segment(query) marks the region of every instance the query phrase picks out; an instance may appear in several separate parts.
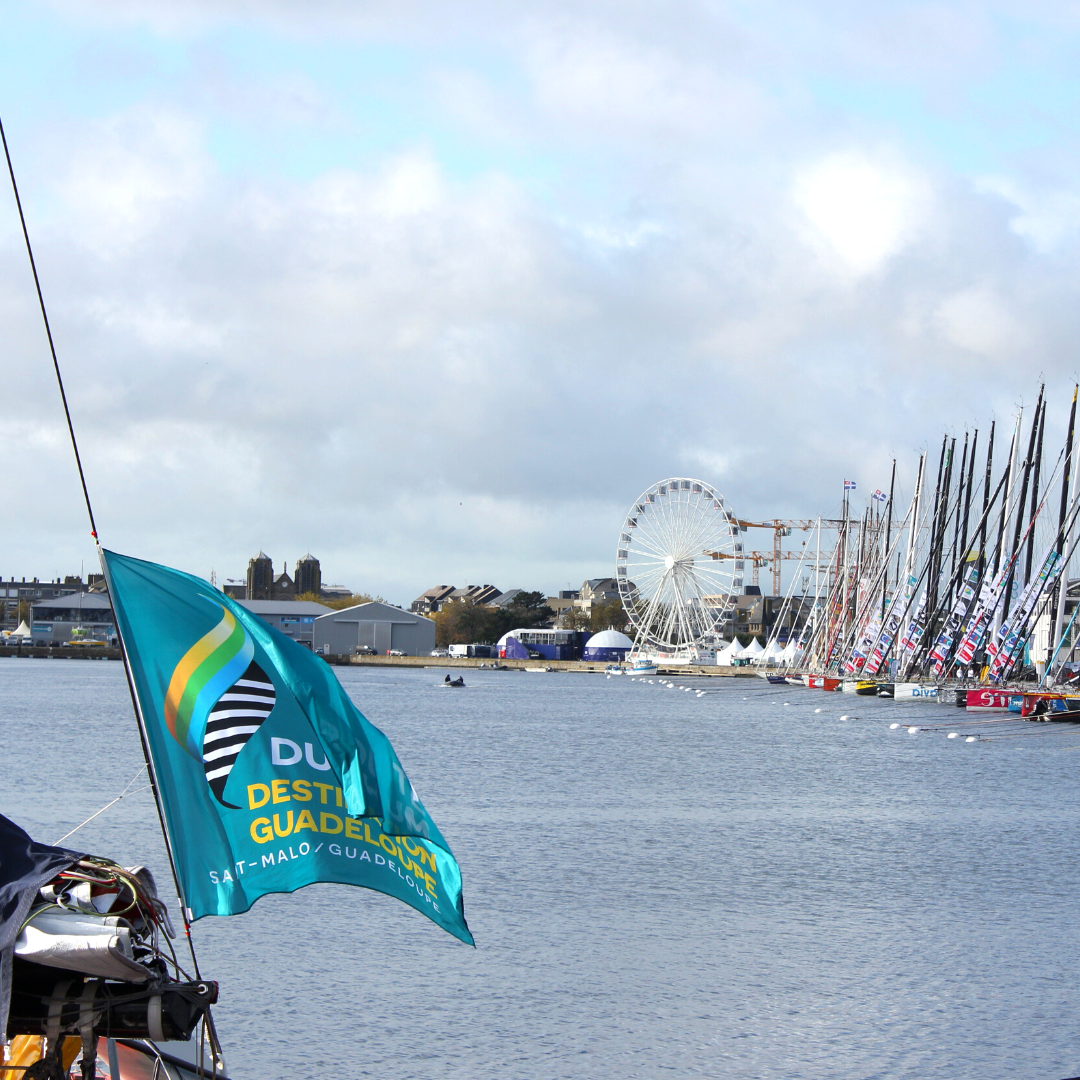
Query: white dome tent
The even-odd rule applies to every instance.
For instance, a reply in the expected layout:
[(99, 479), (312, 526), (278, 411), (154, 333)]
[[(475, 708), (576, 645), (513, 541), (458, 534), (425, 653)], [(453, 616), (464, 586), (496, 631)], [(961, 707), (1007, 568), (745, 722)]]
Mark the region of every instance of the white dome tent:
[(609, 629), (592, 635), (586, 642), (583, 653), (583, 661), (611, 661), (620, 662), (624, 660), (633, 646), (633, 641), (628, 636), (613, 629)]

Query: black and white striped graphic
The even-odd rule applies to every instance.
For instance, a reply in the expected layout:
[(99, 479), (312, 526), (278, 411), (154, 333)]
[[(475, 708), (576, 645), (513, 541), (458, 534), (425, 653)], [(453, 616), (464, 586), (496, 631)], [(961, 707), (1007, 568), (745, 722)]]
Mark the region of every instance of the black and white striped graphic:
[(240, 679), (229, 688), (210, 711), (203, 742), (203, 756), (207, 781), (214, 795), (222, 805), (231, 808), (239, 808), (224, 800), (223, 792), (230, 773), (240, 752), (273, 709), (275, 701), (275, 691), (272, 683), (260, 667), (253, 661)]

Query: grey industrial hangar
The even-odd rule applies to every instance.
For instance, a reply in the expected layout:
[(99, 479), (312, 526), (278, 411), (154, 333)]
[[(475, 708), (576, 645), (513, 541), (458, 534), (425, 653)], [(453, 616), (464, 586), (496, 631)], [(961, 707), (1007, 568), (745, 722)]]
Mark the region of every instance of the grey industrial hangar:
[(382, 656), (392, 649), (410, 656), (428, 655), (435, 647), (436, 624), (428, 618), (384, 603), (373, 601), (321, 615), (314, 620), (314, 651), (326, 654), (349, 655), (366, 646)]

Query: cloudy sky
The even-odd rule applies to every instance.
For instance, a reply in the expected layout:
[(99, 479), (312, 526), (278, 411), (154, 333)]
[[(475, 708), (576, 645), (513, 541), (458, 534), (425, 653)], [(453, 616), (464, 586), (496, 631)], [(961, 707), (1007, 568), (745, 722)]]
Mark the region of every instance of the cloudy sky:
[[(1034, 401), (1042, 374), (1060, 427), (1080, 362), (1079, 6), (1052, 2), (609, 2), (429, 3), (424, 0), (4, 0), (0, 102), (104, 543), (208, 576), (239, 577), (260, 547), (279, 563), (316, 553), (328, 579), (405, 603), (435, 582), (557, 589), (612, 572), (618, 527), (637, 494), (662, 477), (697, 476), (717, 486), (741, 516), (809, 517), (836, 512), (845, 478), (857, 479), (859, 501), (886, 484), (894, 455), (908, 491), (919, 449)], [(0, 575), (57, 576), (94, 560), (12, 196), (0, 195), (0, 357), (5, 511), (0, 528)]]

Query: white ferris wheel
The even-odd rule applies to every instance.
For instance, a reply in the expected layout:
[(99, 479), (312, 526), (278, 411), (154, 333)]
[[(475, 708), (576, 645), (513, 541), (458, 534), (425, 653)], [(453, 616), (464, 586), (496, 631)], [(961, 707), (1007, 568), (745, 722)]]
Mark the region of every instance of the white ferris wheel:
[(673, 478), (657, 483), (644, 492), (629, 511), (620, 534), (616, 564), (616, 577), (623, 606), (635, 630), (634, 652), (675, 654), (692, 653), (715, 642), (720, 626), (734, 605), (734, 596), (742, 590), (744, 572), (743, 545), (736, 539), (739, 529), (735, 515), (725, 507), (723, 497), (709, 485), (695, 479)]

